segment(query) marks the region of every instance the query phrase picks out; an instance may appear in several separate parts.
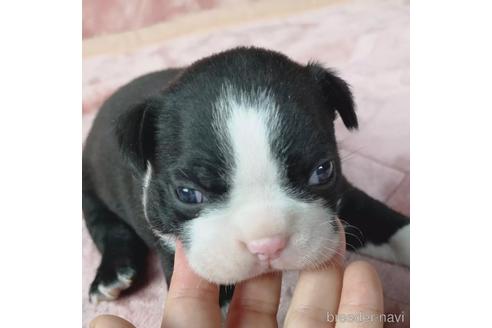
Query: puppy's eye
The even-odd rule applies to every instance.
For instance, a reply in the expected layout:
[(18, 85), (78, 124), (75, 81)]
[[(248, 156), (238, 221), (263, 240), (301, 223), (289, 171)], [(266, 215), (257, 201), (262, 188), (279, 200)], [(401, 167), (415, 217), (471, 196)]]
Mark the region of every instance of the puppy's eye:
[(326, 161), (316, 166), (316, 167), (313, 171), (309, 179), (308, 184), (311, 185), (319, 185), (326, 184), (331, 179), (334, 174), (334, 166), (332, 161)]
[(178, 197), (178, 199), (184, 203), (193, 204), (197, 204), (202, 203), (207, 200), (206, 199), (200, 191), (191, 188), (183, 187), (179, 187), (176, 189), (176, 193)]

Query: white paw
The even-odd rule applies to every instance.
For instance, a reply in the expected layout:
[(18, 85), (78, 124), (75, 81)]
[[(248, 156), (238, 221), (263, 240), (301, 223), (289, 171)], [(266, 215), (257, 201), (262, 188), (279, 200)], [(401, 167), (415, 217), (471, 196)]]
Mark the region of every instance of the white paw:
[(358, 253), (364, 254), (369, 256), (388, 261), (401, 264), (409, 267), (410, 263), (410, 225), (406, 225), (398, 230), (388, 241), (389, 242), (381, 245), (375, 245), (371, 243), (367, 243), (366, 246), (358, 250)]
[(406, 225), (395, 233), (390, 239), (389, 243), (395, 255), (396, 259), (398, 263), (403, 264), (410, 267), (410, 225)]
[(132, 285), (133, 279), (135, 275), (135, 271), (131, 269), (126, 269), (117, 273), (117, 279), (109, 284), (105, 284), (100, 282), (95, 290), (91, 290), (90, 295), (90, 299), (91, 303), (97, 304), (102, 301), (111, 301), (117, 299), (120, 294), (123, 290), (128, 289)]

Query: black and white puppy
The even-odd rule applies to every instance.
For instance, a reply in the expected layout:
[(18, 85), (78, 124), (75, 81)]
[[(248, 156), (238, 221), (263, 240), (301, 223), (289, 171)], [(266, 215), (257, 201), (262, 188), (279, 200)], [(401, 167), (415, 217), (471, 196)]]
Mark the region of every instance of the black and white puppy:
[[(255, 48), (237, 48), (199, 60), (187, 68), (170, 69), (145, 75), (122, 87), (103, 104), (86, 141), (83, 156), (83, 211), (88, 230), (103, 257), (90, 290), (92, 300), (112, 300), (132, 284), (142, 271), (148, 248), (155, 248), (161, 257), (167, 281), (171, 278), (175, 237), (182, 240), (190, 266), (204, 278), (221, 285), (230, 285), (269, 271), (297, 270), (318, 265), (330, 259), (339, 245), (337, 216), (345, 223), (347, 244), (363, 252), (409, 265), (409, 220), (351, 185), (343, 176), (335, 138), (334, 121), (338, 113), (348, 129), (358, 128), (352, 96), (347, 84), (332, 72), (315, 63), (301, 65), (276, 52)], [(230, 298), (233, 288), (221, 288), (221, 303)]]

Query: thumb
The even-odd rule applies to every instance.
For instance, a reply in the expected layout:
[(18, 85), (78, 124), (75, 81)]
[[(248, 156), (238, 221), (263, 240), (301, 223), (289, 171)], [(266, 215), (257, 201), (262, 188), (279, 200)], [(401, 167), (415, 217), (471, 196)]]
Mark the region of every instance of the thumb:
[(95, 318), (90, 322), (89, 327), (92, 328), (134, 328), (136, 327), (126, 320), (120, 317), (114, 315), (104, 314), (105, 315), (100, 315)]

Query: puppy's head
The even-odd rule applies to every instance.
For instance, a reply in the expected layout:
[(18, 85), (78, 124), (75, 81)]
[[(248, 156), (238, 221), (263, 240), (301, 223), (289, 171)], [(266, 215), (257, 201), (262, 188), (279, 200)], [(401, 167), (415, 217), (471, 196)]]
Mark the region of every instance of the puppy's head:
[(328, 260), (334, 255), (339, 243), (336, 219), (336, 210), (343, 182), (335, 138), (333, 122), (338, 112), (347, 128), (357, 128), (357, 123), (351, 94), (345, 82), (317, 64), (300, 65), (277, 53), (253, 48), (239, 48), (203, 59), (190, 66), (161, 94), (138, 105), (122, 118), (119, 130), (122, 149), (142, 178), (144, 210), (148, 221), (157, 236), (175, 234), (183, 241), (191, 267), (199, 274), (211, 281), (224, 284), (237, 282), (268, 271), (299, 269), (316, 266)]

